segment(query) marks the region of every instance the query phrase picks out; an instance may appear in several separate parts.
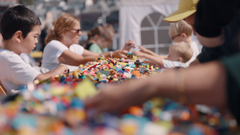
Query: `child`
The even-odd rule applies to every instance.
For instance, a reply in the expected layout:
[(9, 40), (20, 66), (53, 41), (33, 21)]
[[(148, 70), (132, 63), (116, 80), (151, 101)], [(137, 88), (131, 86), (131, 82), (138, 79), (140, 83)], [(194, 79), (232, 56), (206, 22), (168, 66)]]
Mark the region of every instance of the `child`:
[(109, 34), (111, 33), (107, 31), (109, 30), (105, 30), (104, 27), (100, 26), (93, 28), (92, 30), (88, 32), (88, 40), (85, 48), (90, 51), (93, 52), (98, 53), (102, 53), (103, 51), (101, 50), (107, 47), (112, 43), (112, 34)]
[(185, 42), (178, 42), (180, 43), (175, 43), (170, 46), (169, 50), (169, 54), (165, 60), (165, 58), (158, 55), (158, 56), (136, 51), (132, 53), (136, 54), (139, 57), (143, 57), (149, 59), (150, 62), (159, 66), (164, 66), (165, 68), (180, 67), (187, 67), (187, 65), (185, 63), (190, 60), (193, 54), (193, 52), (190, 46), (190, 45)]
[(188, 65), (195, 60), (197, 56), (199, 53), (199, 51), (197, 45), (194, 41), (192, 41), (191, 37), (192, 33), (192, 29), (191, 25), (190, 25), (183, 20), (181, 20), (177, 22), (170, 25), (169, 31), (169, 35), (173, 40), (175, 42), (184, 42), (188, 43), (191, 47), (193, 51), (193, 53), (192, 58), (187, 62), (185, 63)]
[(39, 35), (41, 22), (35, 13), (24, 6), (19, 5), (7, 9), (2, 16), (0, 24), (1, 25), (2, 35), (5, 42), (4, 49), (0, 49), (0, 83), (5, 90), (7, 94), (11, 94), (11, 90), (18, 90), (21, 85), (26, 85), (30, 82), (32, 82), (36, 79), (41, 81), (46, 79), (57, 74), (61, 74), (68, 69), (67, 66), (63, 65), (58, 66), (57, 68), (49, 72), (42, 74), (28, 64), (23, 61), (19, 55), (22, 53), (29, 53), (35, 48), (35, 44), (38, 42), (37, 37)]

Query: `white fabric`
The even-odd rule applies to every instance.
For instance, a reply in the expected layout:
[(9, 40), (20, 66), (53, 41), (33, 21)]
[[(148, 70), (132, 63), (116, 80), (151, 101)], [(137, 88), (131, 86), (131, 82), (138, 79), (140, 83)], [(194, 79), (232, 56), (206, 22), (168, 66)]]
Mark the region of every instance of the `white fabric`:
[(149, 14), (156, 12), (158, 12), (166, 16), (170, 15), (172, 13), (177, 10), (178, 6), (178, 0), (151, 0), (150, 4), (148, 0), (130, 0), (127, 2), (128, 0), (124, 0), (121, 7), (120, 8), (120, 24), (119, 28), (120, 38), (120, 48), (123, 48), (125, 42), (131, 39), (135, 41), (137, 45), (141, 45), (141, 23), (144, 18)]
[(49, 69), (47, 70), (52, 70), (56, 68), (61, 64), (58, 60), (58, 57), (62, 55), (61, 54), (66, 50), (69, 50), (67, 49), (69, 48), (60, 42), (56, 40), (53, 40), (47, 44), (44, 49), (42, 60), (42, 67)]
[(185, 67), (183, 68), (189, 67), (184, 63), (176, 61), (164, 60), (163, 59), (163, 64), (164, 68), (168, 68), (177, 67)]
[(5, 49), (0, 49), (0, 82), (3, 87), (6, 91), (7, 93), (11, 93), (12, 88), (13, 89), (17, 90), (21, 85), (26, 85), (31, 82), (33, 82), (36, 77), (41, 73), (35, 69), (28, 64), (23, 61), (21, 57), (13, 52), (10, 51)]
[[(70, 46), (70, 50), (80, 55), (83, 55), (84, 49), (81, 45), (75, 44)], [(70, 71), (78, 70), (79, 67), (77, 66), (68, 66)]]
[(193, 62), (195, 60), (199, 53), (198, 44), (197, 46), (196, 42), (192, 41), (194, 42), (192, 42), (189, 44), (191, 47), (193, 51), (193, 55), (189, 61), (187, 62), (186, 63), (187, 66), (189, 66), (189, 64)]
[(30, 66), (35, 66), (36, 64), (36, 62), (30, 55), (25, 53), (21, 53), (20, 56), (23, 60), (24, 62), (25, 60), (25, 63), (32, 65)]
[[(47, 70), (52, 70), (56, 68), (61, 64), (58, 60), (58, 58), (64, 51), (69, 49), (70, 50), (80, 55), (82, 55), (84, 50), (85, 49), (81, 46), (76, 44), (70, 46), (70, 49), (66, 46), (60, 42), (56, 40), (53, 40), (47, 44), (44, 50), (43, 54), (42, 63), (42, 67), (49, 69)], [(78, 67), (76, 66), (68, 66), (71, 72), (72, 71)]]

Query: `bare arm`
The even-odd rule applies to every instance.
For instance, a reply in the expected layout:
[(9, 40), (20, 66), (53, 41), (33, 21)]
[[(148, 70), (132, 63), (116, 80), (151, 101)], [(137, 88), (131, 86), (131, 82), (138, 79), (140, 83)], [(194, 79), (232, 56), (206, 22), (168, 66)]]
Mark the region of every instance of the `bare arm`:
[(149, 60), (149, 62), (155, 65), (162, 66), (163, 66), (163, 63), (164, 57), (158, 55), (156, 56), (151, 55), (146, 53), (140, 52), (134, 51), (136, 52), (133, 52), (136, 56), (141, 57), (143, 57)]
[[(125, 108), (132, 105), (138, 105), (152, 98), (157, 97), (166, 97), (178, 101), (179, 97), (179, 93), (177, 90), (177, 83), (176, 79), (178, 77), (175, 70), (168, 70), (163, 73), (156, 76), (145, 79), (133, 80), (128, 82), (124, 85), (115, 85), (109, 86), (103, 90), (97, 95), (93, 97), (89, 98), (85, 101), (87, 108), (95, 108), (98, 112), (107, 111), (112, 111)], [(191, 67), (188, 69), (181, 69), (183, 78), (185, 78), (181, 80), (185, 87), (184, 93), (187, 97), (189, 103), (193, 103), (204, 104), (222, 107), (222, 106), (226, 106), (226, 96), (225, 89), (226, 83), (225, 76), (226, 78), (225, 70), (222, 64), (218, 62), (213, 62)], [(211, 76), (208, 75), (211, 74)]]
[(42, 81), (47, 79), (51, 77), (56, 75), (61, 74), (68, 70), (68, 67), (65, 65), (62, 64), (60, 65), (56, 68), (55, 69), (43, 74), (39, 74), (35, 79), (36, 80)]
[(142, 52), (153, 56), (157, 56), (158, 58), (159, 55), (155, 53), (150, 50), (143, 47), (139, 45), (138, 47), (140, 48), (140, 52)]
[(92, 55), (86, 56), (84, 57), (76, 53), (69, 50), (65, 50), (62, 54), (62, 55), (58, 57), (58, 61), (61, 63), (74, 66), (79, 66), (81, 64), (85, 64), (89, 61), (91, 61), (96, 58), (102, 55), (98, 54), (99, 55)]

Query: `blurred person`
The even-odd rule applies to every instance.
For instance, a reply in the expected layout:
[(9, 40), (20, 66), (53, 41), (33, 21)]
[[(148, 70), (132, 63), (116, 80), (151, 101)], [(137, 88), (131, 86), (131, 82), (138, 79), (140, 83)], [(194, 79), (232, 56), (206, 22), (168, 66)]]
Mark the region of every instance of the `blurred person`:
[(167, 57), (168, 58), (160, 57), (159, 54), (156, 58), (156, 56), (141, 52), (135, 51), (133, 52), (136, 56), (141, 57), (143, 57), (149, 60), (150, 63), (151, 61), (151, 64), (156, 64), (154, 65), (162, 66), (165, 68), (182, 67), (186, 68), (188, 65), (184, 63), (186, 63), (191, 59), (193, 55), (193, 51), (191, 47), (188, 43), (184, 42), (176, 42), (178, 43), (173, 43), (169, 48), (169, 53)]
[[(169, 70), (156, 76), (145, 79), (133, 80), (128, 82), (128, 85), (125, 84), (110, 86), (101, 91), (98, 95), (87, 99), (85, 102), (87, 108), (95, 108), (99, 112), (116, 110), (130, 106), (140, 104), (154, 97), (165, 97), (184, 103), (204, 104), (212, 106), (216, 106), (220, 108), (229, 109), (238, 122), (237, 124), (240, 125), (240, 110), (239, 105), (240, 101), (239, 97), (240, 93), (240, 76), (239, 67), (240, 55), (238, 52), (237, 54), (226, 56), (218, 60), (192, 66), (187, 69)], [(216, 40), (221, 33), (218, 29), (230, 23), (231, 19), (226, 20), (225, 15), (231, 18), (231, 17), (235, 16), (239, 6), (239, 1), (213, 1), (215, 0), (207, 1), (201, 0), (203, 5), (209, 3), (208, 10), (204, 10), (208, 17), (212, 17), (216, 10), (212, 10), (213, 7), (218, 9), (219, 16), (223, 15), (223, 19), (221, 23), (217, 24), (218, 27), (212, 29), (209, 33), (209, 35), (216, 35), (217, 38), (204, 37), (200, 40), (206, 40), (206, 42), (212, 42), (217, 45)], [(202, 26), (200, 31), (206, 34), (207, 30), (210, 29), (203, 20), (196, 25), (196, 32), (198, 32), (198, 27)], [(219, 4), (211, 5), (215, 2), (220, 2), (220, 6)], [(201, 18), (196, 16), (196, 20)], [(230, 11), (223, 12), (228, 9)], [(227, 6), (227, 9), (222, 7)], [(114, 89), (114, 92), (110, 91)], [(205, 15), (203, 14), (199, 16)]]
[(78, 43), (79, 36), (81, 36), (80, 20), (74, 16), (70, 14), (65, 13), (63, 14), (57, 18), (54, 24), (54, 29), (50, 31), (49, 35), (46, 37), (45, 41), (47, 45), (46, 46), (43, 53), (42, 63), (42, 67), (44, 67), (50, 70), (54, 69), (56, 67), (62, 63), (68, 65), (70, 71), (77, 70), (79, 65), (82, 64), (86, 64), (87, 62), (92, 60), (96, 58), (103, 57), (101, 56), (107, 57), (126, 58), (126, 54), (125, 56), (126, 51), (120, 50), (115, 51), (111, 52), (97, 53), (92, 52), (85, 49), (81, 46)]
[[(114, 39), (113, 38), (115, 33), (112, 25), (110, 24), (105, 24), (103, 27), (111, 36), (114, 41)], [(103, 48), (102, 50), (103, 52), (107, 52), (110, 45), (109, 43), (108, 47)]]
[(192, 33), (192, 29), (191, 25), (190, 25), (183, 20), (181, 20), (177, 22), (170, 25), (169, 30), (169, 36), (171, 37), (174, 42), (184, 42), (188, 43), (191, 47), (193, 51), (193, 53), (192, 58), (188, 61), (185, 63), (188, 65), (195, 60), (197, 56), (199, 53), (199, 52), (196, 42), (192, 41), (192, 36), (191, 38)]
[[(219, 1), (215, 0), (211, 1), (201, 0), (199, 5), (197, 0), (181, 0), (178, 6), (178, 10), (163, 19), (163, 20), (170, 23), (176, 22), (180, 20), (184, 20), (193, 27), (193, 34), (196, 35), (195, 27), (201, 31), (206, 31), (205, 34), (211, 37), (216, 33), (212, 32), (217, 28), (217, 37), (212, 39), (216, 42), (212, 43), (205, 43), (199, 40), (202, 45), (203, 45), (201, 53), (197, 57), (195, 61), (191, 63), (191, 65), (195, 64), (208, 62), (213, 60), (217, 60), (224, 56), (230, 55), (235, 53), (239, 51), (237, 40), (238, 31), (239, 27), (240, 19), (240, 12), (235, 12), (237, 13), (232, 15), (228, 16), (228, 13), (233, 11), (232, 10), (240, 4), (237, 3), (231, 8), (232, 3), (227, 1)], [(230, 22), (223, 27), (219, 27), (218, 23), (221, 24), (226, 22)], [(206, 28), (202, 30), (201, 22), (205, 22), (203, 23), (206, 24)], [(227, 9), (226, 14), (222, 15), (221, 9)], [(198, 10), (202, 13), (197, 14), (199, 19), (195, 19), (196, 12)], [(205, 9), (209, 9), (208, 11), (213, 13), (205, 12)], [(224, 7), (228, 5), (228, 8)], [(209, 41), (206, 38), (205, 41)], [(223, 40), (223, 36), (224, 38), (226, 40)], [(197, 3), (198, 7), (197, 9)], [(197, 35), (199, 38), (198, 34)]]
[(108, 47), (112, 42), (112, 36), (109, 31), (105, 30), (103, 26), (99, 26), (92, 29), (92, 30), (88, 32), (88, 41), (87, 39), (86, 49), (92, 52), (98, 53), (102, 53), (104, 48)]

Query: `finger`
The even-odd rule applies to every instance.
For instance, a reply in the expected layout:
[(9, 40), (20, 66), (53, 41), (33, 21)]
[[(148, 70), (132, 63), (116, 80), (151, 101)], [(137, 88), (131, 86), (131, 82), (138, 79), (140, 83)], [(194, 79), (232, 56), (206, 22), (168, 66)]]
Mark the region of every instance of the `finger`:
[(120, 58), (127, 58), (127, 56), (122, 54), (119, 54)]
[(120, 51), (125, 54), (129, 51), (124, 50)]

